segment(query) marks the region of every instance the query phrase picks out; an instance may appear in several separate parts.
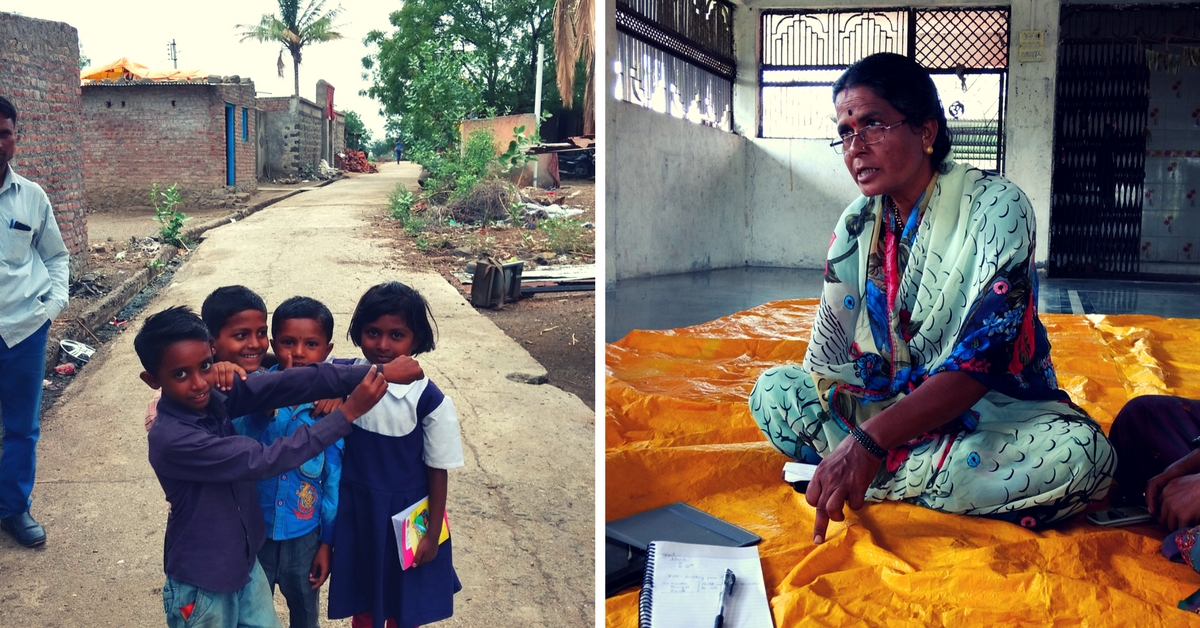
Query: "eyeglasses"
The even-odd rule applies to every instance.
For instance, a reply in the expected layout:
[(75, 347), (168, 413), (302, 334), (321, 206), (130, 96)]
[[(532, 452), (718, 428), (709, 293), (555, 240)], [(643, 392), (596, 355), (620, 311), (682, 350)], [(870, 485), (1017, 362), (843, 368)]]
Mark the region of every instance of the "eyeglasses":
[(904, 120), (890, 125), (883, 126), (879, 125), (869, 125), (856, 132), (842, 134), (839, 138), (832, 141), (830, 145), (836, 153), (841, 154), (852, 149), (853, 141), (857, 137), (862, 145), (872, 145), (882, 142), (888, 130), (908, 122), (908, 120)]

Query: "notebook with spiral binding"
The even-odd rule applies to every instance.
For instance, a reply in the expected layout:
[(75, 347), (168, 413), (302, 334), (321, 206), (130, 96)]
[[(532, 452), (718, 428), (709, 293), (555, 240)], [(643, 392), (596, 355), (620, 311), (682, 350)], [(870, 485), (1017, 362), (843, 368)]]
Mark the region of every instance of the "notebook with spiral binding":
[(732, 591), (725, 597), (724, 628), (773, 628), (761, 564), (757, 547), (729, 547), (661, 541), (654, 541), (648, 548), (643, 586), (639, 600), (639, 628), (691, 628), (712, 626), (720, 610), (725, 571), (730, 569), (736, 577)]

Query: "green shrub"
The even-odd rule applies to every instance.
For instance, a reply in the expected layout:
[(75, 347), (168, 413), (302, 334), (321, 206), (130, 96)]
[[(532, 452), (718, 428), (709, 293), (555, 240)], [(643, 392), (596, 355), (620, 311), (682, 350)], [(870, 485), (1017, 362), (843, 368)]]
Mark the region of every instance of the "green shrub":
[(390, 194), (388, 199), (389, 203), (389, 213), (392, 219), (399, 221), (402, 226), (409, 220), (411, 214), (411, 210), (416, 200), (413, 194), (406, 187), (403, 183), (399, 183)]
[(416, 237), (424, 231), (427, 222), (422, 218), (411, 216), (403, 222), (403, 229), (406, 235), (412, 237)]
[(548, 244), (553, 251), (560, 254), (586, 250), (588, 244), (584, 236), (586, 230), (580, 221), (568, 218), (548, 218), (539, 223), (538, 228), (544, 232), (547, 238)]
[(149, 198), (155, 209), (155, 220), (161, 224), (159, 232), (163, 242), (182, 248), (187, 249), (189, 244), (182, 234), (182, 226), (189, 218), (182, 212), (177, 210), (183, 199), (177, 190), (177, 184), (173, 184), (166, 189), (160, 192), (157, 183), (153, 183)]

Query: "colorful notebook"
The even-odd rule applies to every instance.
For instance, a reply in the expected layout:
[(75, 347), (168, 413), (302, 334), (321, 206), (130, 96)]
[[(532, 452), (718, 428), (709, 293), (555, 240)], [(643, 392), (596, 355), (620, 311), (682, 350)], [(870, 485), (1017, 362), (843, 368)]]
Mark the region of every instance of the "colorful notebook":
[[(402, 569), (406, 570), (413, 565), (416, 550), (420, 541), (425, 537), (428, 526), (429, 511), (428, 496), (397, 514), (392, 516), (392, 520), (396, 535)], [(440, 537), (438, 543), (444, 543), (449, 537), (448, 516), (444, 513)]]

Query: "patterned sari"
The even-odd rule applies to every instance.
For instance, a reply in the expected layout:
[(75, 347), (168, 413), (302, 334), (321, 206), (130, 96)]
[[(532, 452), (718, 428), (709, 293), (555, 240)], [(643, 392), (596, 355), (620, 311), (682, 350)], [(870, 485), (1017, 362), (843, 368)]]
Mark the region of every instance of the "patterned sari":
[(785, 365), (763, 373), (750, 397), (751, 410), (770, 443), (788, 456), (813, 461), (833, 450), (856, 426), (881, 413), (937, 372), (963, 370), (991, 390), (965, 414), (890, 451), (866, 496), (872, 501), (902, 500), (949, 512), (992, 516), (1034, 527), (1072, 515), (1107, 492), (1116, 460), (1102, 430), (1057, 387), (1046, 332), (1037, 316), (1037, 277), (1034, 265), (1034, 214), (1026, 196), (1006, 179), (948, 160), (903, 225), (890, 198), (860, 198), (848, 207), (834, 231), (827, 260), (824, 288), (803, 366)]

